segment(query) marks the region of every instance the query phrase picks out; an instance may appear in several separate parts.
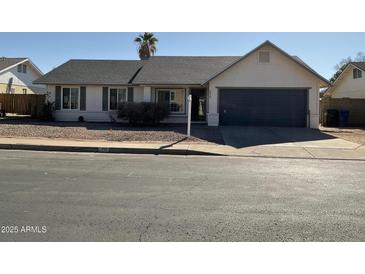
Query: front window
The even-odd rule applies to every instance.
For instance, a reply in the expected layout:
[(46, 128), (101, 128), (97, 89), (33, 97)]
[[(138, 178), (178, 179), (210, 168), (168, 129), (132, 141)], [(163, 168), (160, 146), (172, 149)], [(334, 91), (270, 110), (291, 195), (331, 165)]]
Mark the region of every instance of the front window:
[(117, 110), (120, 103), (128, 101), (127, 100), (127, 92), (126, 88), (111, 88), (110, 91), (110, 97), (109, 95), (110, 104), (109, 106), (110, 110)]
[(185, 111), (185, 89), (165, 89), (163, 90), (158, 90), (158, 96), (157, 101), (160, 103), (165, 103), (169, 104), (171, 113), (184, 113)]
[(354, 69), (353, 70), (353, 79), (357, 79), (362, 77), (362, 71), (356, 68)]
[(21, 64), (17, 65), (17, 72), (22, 73), (26, 73), (27, 69), (27, 68), (26, 64)]
[(78, 88), (71, 88), (71, 109), (78, 109), (79, 97), (79, 92)]
[(27, 94), (27, 89), (24, 88), (23, 90), (23, 94)]
[(63, 88), (63, 109), (78, 109), (79, 107), (79, 89), (77, 88)]

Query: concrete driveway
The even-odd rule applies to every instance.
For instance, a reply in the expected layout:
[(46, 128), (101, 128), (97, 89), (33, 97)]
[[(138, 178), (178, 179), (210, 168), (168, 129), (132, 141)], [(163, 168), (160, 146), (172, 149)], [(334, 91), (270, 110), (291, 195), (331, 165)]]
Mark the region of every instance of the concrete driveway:
[(221, 132), (226, 145), (236, 148), (242, 148), (256, 146), (286, 146), (302, 148), (317, 148), (328, 149), (332, 148), (341, 149), (355, 149), (361, 146), (356, 143), (348, 141), (323, 133), (318, 130), (306, 128), (296, 128), (274, 127), (251, 127), (229, 126), (225, 126), (221, 128)]

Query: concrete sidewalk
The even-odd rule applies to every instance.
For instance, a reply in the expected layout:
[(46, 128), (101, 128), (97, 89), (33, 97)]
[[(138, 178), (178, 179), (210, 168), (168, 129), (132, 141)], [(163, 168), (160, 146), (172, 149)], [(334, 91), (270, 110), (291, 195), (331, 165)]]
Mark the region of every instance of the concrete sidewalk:
[(330, 145), (323, 146), (320, 141), (274, 144), (253, 146), (240, 148), (236, 148), (232, 146), (209, 143), (182, 142), (178, 143), (159, 143), (155, 142), (151, 143), (98, 141), (88, 140), (73, 140), (42, 138), (8, 138), (2, 137), (0, 140), (0, 149), (11, 149), (28, 150), (51, 151), (80, 152), (119, 153), (153, 154), (188, 155), (205, 155), (255, 157), (286, 158), (327, 159), (365, 160), (365, 147), (355, 143), (345, 141), (337, 142), (335, 138)]

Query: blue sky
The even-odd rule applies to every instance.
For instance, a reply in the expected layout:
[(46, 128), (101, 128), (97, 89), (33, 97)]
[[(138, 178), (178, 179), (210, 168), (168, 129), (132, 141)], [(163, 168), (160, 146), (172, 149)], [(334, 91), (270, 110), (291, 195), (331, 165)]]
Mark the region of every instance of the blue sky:
[[(159, 39), (157, 55), (243, 55), (264, 41), (269, 40), (290, 54), (298, 56), (326, 78), (330, 78), (334, 72), (334, 65), (343, 58), (356, 55), (359, 51), (365, 52), (365, 33), (162, 33), (156, 32), (155, 34)], [(133, 39), (139, 33), (0, 33), (0, 56), (15, 57), (30, 57), (44, 73), (70, 59), (139, 59)]]

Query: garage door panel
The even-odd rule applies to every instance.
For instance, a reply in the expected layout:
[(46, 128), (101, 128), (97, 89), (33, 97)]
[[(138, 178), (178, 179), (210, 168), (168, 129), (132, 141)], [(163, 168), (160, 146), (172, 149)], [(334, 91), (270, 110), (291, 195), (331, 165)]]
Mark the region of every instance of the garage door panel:
[(301, 127), (306, 127), (307, 94), (307, 90), (294, 90), (262, 89), (253, 90), (247, 89), (223, 89), (219, 91), (220, 93), (219, 103), (220, 125), (235, 125), (258, 126), (278, 126)]

